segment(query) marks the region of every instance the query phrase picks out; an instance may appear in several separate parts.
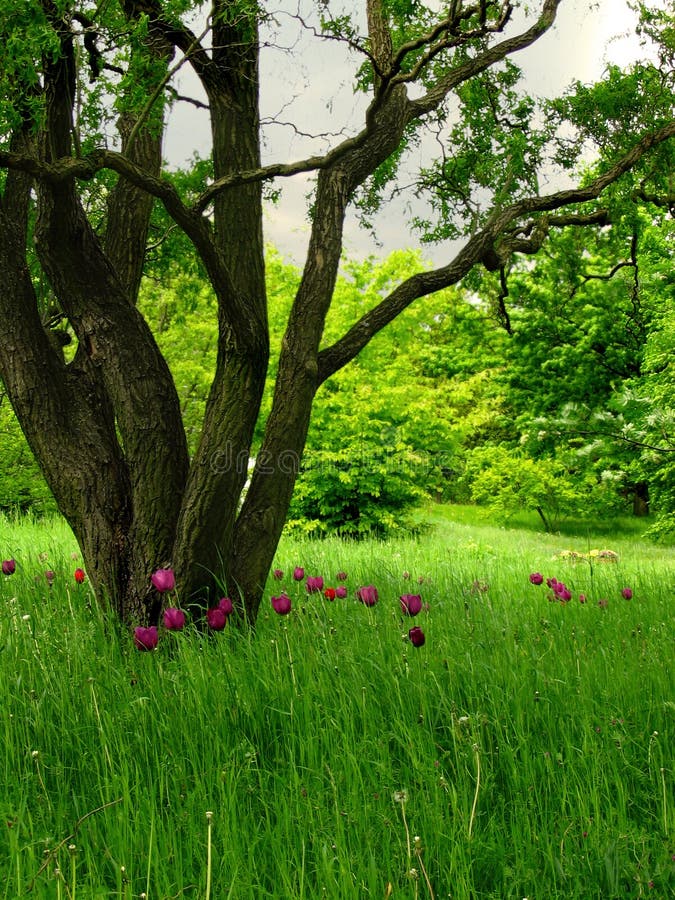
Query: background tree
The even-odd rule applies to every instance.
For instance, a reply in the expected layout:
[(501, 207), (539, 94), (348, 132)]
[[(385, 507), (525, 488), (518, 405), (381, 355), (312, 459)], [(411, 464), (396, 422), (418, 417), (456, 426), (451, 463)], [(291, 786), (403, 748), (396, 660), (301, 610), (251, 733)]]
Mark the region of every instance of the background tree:
[[(536, 253), (554, 228), (604, 225), (611, 219), (602, 196), (633, 171), (644, 197), (664, 195), (675, 125), (672, 114), (672, 17), (644, 3), (645, 28), (661, 41), (661, 58), (626, 75), (616, 72), (595, 92), (580, 88), (543, 113), (535, 99), (519, 94), (520, 72), (511, 58), (551, 29), (561, 0), (521, 3), (504, 0), (455, 0), (444, 6), (368, 0), (363, 19), (334, 11), (325, 1), (293, 18), (299, 28), (350, 49), (355, 84), (367, 95), (367, 110), (329, 150), (300, 160), (262, 165), (259, 90), (260, 29), (269, 15), (261, 4), (212, 0), (206, 32), (197, 36), (186, 23), (202, 2), (147, 0), (100, 4), (93, 10), (76, 0), (3, 0), (0, 24), (0, 166), (6, 170), (0, 203), (0, 313), (7, 326), (0, 337), (0, 374), (24, 433), (58, 504), (79, 541), (93, 585), (125, 621), (156, 620), (160, 603), (148, 584), (155, 567), (173, 565), (185, 598), (227, 588), (253, 621), (292, 496), (316, 391), (416, 299), (456, 284), (479, 265), (498, 272), (517, 252)], [(417, 188), (431, 203), (430, 238), (462, 238), (461, 249), (438, 268), (416, 272), (402, 280), (333, 340), (322, 343), (340, 262), (345, 214), (356, 203), (366, 220), (385, 195), (420, 130), (430, 124), (438, 131), (443, 157), (420, 173)], [(188, 238), (210, 282), (218, 325), (215, 369), (194, 454), (190, 455), (176, 385), (137, 299), (145, 263), (154, 200), (159, 200), (178, 229)], [(303, 172), (315, 172), (308, 251), (282, 341), (269, 415), (259, 424), (269, 359), (269, 335), (262, 229), (263, 183)], [(161, 135), (175, 75), (184, 60), (198, 76), (207, 99), (214, 150), (206, 178), (177, 185), (162, 175)], [(540, 193), (541, 172), (552, 160), (569, 169), (592, 142), (600, 155), (597, 173), (564, 190)], [(51, 332), (55, 318), (73, 339), (67, 354)], [(247, 467), (230, 462), (255, 457), (256, 464), (242, 501)], [(48, 294), (53, 314), (46, 323), (38, 304), (41, 290)]]

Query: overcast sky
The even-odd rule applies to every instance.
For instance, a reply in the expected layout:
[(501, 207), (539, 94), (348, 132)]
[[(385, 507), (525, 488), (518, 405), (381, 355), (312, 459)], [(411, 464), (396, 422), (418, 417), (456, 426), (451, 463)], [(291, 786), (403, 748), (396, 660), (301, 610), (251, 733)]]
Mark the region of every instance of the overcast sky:
[[(299, 131), (314, 134), (335, 133), (335, 137), (310, 140), (288, 126), (276, 125), (268, 128), (263, 161), (290, 161), (327, 148), (340, 140), (339, 134), (353, 134), (361, 128), (366, 98), (353, 92), (351, 85), (358, 57), (347, 52), (342, 44), (320, 41), (308, 35), (298, 37), (289, 17), (280, 12), (267, 38), (273, 46), (263, 52), (261, 66), (261, 117), (294, 124)], [(549, 97), (561, 92), (573, 79), (589, 82), (600, 78), (608, 62), (626, 64), (636, 56), (635, 17), (625, 0), (563, 0), (554, 28), (532, 47), (512, 57), (524, 71), (527, 89)], [(309, 228), (306, 215), (306, 196), (311, 189), (312, 175), (302, 175), (276, 182), (283, 192), (279, 203), (266, 209), (265, 237), (290, 260), (301, 263), (308, 238)], [(351, 257), (382, 256), (396, 248), (419, 246), (405, 226), (403, 200), (397, 205), (392, 203), (377, 221), (377, 244), (349, 217), (345, 231), (345, 250)], [(205, 113), (183, 102), (171, 114), (165, 145), (165, 156), (172, 165), (185, 165), (195, 151), (205, 156), (210, 150), (209, 128)], [(186, 67), (179, 72), (179, 92), (199, 97), (198, 87)], [(447, 249), (426, 247), (423, 253), (438, 263), (447, 260)], [(363, 3), (344, 4), (362, 10)], [(203, 25), (195, 24), (197, 32)]]

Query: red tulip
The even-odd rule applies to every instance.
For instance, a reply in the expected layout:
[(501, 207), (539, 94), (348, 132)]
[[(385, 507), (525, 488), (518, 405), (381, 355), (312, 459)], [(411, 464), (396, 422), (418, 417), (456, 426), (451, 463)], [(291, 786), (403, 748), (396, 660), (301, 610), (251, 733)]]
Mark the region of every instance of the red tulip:
[(361, 601), (365, 605), (371, 607), (375, 605), (378, 601), (378, 592), (375, 586), (370, 585), (364, 586), (358, 589), (356, 593), (357, 599)]
[(169, 607), (164, 612), (163, 619), (166, 630), (179, 631), (184, 628), (186, 620), (185, 613), (181, 610), (175, 607)]
[(421, 611), (422, 607), (421, 595), (405, 594), (400, 597), (400, 602), (401, 610), (404, 615), (415, 616)]
[(136, 648), (141, 651), (152, 651), (157, 647), (158, 641), (158, 631), (156, 626), (144, 627), (139, 626), (134, 629), (134, 640)]
[(330, 601), (334, 601), (337, 595), (337, 592), (335, 588), (330, 587), (325, 589), (324, 596)]
[(207, 609), (206, 616), (207, 623), (210, 629), (214, 631), (220, 631), (224, 629), (227, 623), (227, 616), (223, 610), (219, 607)]
[(168, 592), (175, 589), (175, 577), (172, 569), (158, 569), (151, 575), (151, 581), (156, 590), (162, 593)]
[(83, 569), (77, 568), (74, 573), (75, 580), (78, 584), (82, 584), (85, 580), (85, 573)]
[(275, 612), (280, 615), (287, 615), (291, 610), (291, 599), (287, 594), (283, 593), (281, 595), (271, 598), (271, 604)]
[(425, 641), (425, 636), (423, 630), (418, 626), (413, 626), (409, 631), (408, 635), (411, 642), (415, 647), (420, 647), (424, 645)]
[(222, 610), (226, 616), (232, 615), (233, 610), (233, 604), (230, 598), (224, 597), (219, 600), (218, 608)]

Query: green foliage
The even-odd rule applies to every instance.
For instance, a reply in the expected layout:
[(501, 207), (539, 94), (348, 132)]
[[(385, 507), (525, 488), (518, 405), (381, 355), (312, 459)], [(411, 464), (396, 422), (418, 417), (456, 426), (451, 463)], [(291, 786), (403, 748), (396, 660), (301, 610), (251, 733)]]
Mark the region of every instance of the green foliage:
[(498, 446), (485, 446), (473, 450), (468, 456), (464, 477), (469, 485), (472, 500), (485, 507), (501, 521), (508, 521), (509, 517), (525, 509), (536, 511), (548, 532), (556, 530), (563, 518), (595, 515), (608, 498), (613, 499), (611, 491), (607, 491), (604, 485), (596, 485), (592, 480), (575, 478), (558, 459), (532, 459), (515, 450)]
[(14, 415), (0, 382), (0, 445), (1, 449), (0, 480), (0, 512), (23, 511), (29, 510), (40, 513), (55, 511), (55, 504)]
[[(608, 515), (620, 509), (630, 496), (649, 497), (652, 509), (664, 524), (672, 507), (673, 477), (668, 426), (672, 418), (672, 374), (660, 348), (669, 348), (667, 325), (673, 310), (672, 276), (668, 261), (672, 254), (672, 224), (661, 216), (628, 210), (625, 220), (591, 235), (570, 227), (550, 236), (544, 254), (513, 266), (507, 277), (508, 294), (501, 300), (507, 304), (511, 336), (504, 346), (504, 368), (496, 374), (496, 389), (502, 396), (502, 414), (511, 420), (510, 432), (492, 436), (488, 444), (507, 446), (515, 455), (558, 467), (564, 482), (571, 479), (576, 491), (590, 490), (586, 509), (603, 508)], [(497, 295), (502, 288), (495, 275), (486, 275), (472, 284), (484, 296)]]
[[(461, 444), (465, 431), (473, 427), (454, 416), (458, 409), (471, 406), (472, 423), (488, 415), (477, 401), (481, 390), (480, 377), (468, 388), (459, 380), (452, 384), (435, 356), (439, 336), (452, 334), (457, 349), (477, 323), (456, 291), (447, 291), (419, 301), (387, 327), (350, 365), (328, 381), (317, 396), (301, 470), (291, 510), (292, 520), (301, 515), (321, 531), (336, 529), (344, 534), (393, 530), (410, 525), (404, 513), (424, 496), (446, 497), (450, 481), (460, 466)], [(382, 263), (348, 263), (338, 283), (323, 342), (328, 346), (380, 300), (395, 284), (420, 268), (419, 254), (398, 252)]]

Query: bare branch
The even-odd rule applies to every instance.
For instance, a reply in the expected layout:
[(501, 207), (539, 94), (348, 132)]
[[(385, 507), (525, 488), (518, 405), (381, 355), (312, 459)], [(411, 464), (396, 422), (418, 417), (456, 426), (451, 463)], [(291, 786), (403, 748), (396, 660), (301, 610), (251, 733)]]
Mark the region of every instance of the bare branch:
[(182, 57), (175, 65), (168, 69), (166, 73), (156, 86), (138, 117), (129, 136), (126, 147), (126, 152), (130, 153), (132, 147), (140, 130), (144, 125), (155, 103), (173, 77), (189, 59), (191, 55), (201, 46), (201, 42), (206, 35), (211, 31), (211, 25), (209, 21), (200, 36), (195, 38)]
[(448, 93), (460, 84), (491, 67), (496, 63), (536, 42), (543, 34), (551, 28), (555, 20), (558, 7), (562, 0), (545, 0), (541, 13), (537, 21), (527, 31), (498, 43), (472, 59), (453, 69), (422, 97), (410, 102), (409, 119), (411, 121), (433, 110), (441, 103)]

